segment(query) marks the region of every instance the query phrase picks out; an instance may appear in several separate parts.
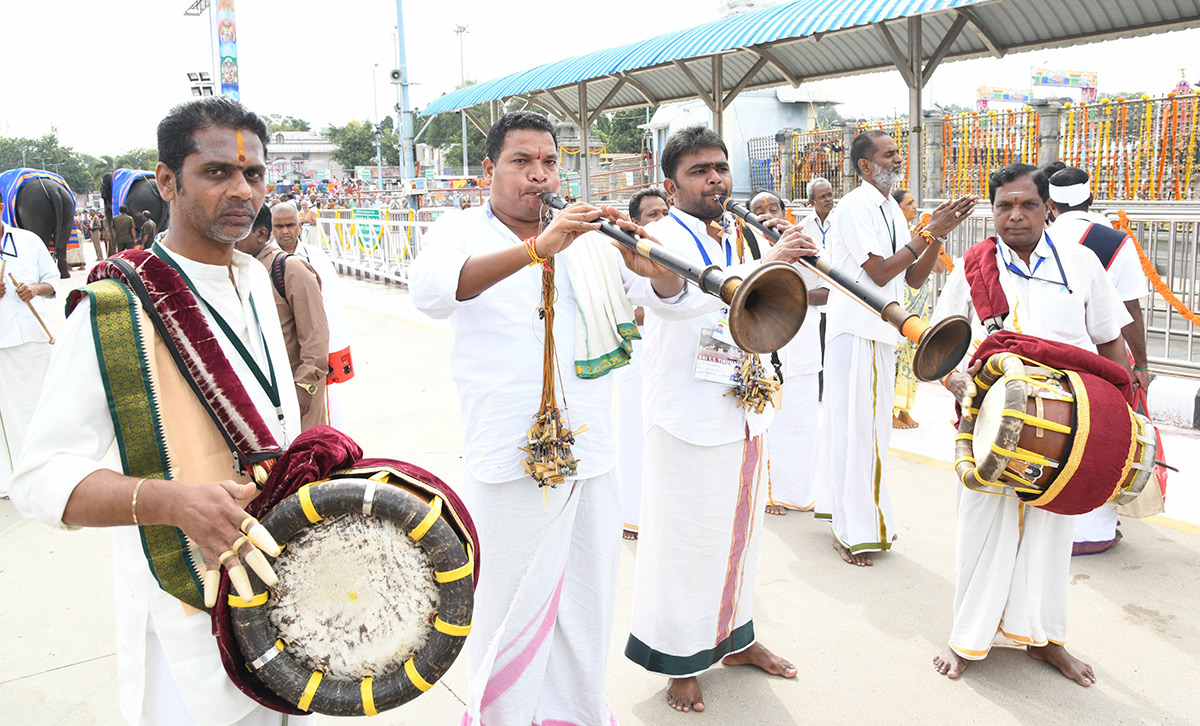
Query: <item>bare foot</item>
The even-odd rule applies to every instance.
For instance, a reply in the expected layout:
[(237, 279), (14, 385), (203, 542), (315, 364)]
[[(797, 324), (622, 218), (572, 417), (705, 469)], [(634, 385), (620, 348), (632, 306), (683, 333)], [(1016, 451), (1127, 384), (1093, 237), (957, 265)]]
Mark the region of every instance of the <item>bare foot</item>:
[(751, 646), (740, 652), (726, 656), (722, 661), (725, 665), (735, 666), (740, 665), (755, 665), (770, 674), (790, 678), (796, 677), (797, 671), (793, 664), (782, 658), (773, 654), (760, 643), (755, 641)]
[(947, 647), (944, 651), (933, 659), (934, 667), (940, 674), (945, 675), (951, 679), (957, 679), (967, 668), (968, 662), (960, 656), (951, 648)]
[(638, 539), (638, 532), (626, 529), (623, 529), (623, 539), (628, 540), (634, 540), (634, 541)]
[(787, 508), (781, 505), (775, 504), (767, 504), (765, 510), (767, 514), (783, 516), (787, 514)]
[(1050, 663), (1059, 669), (1063, 675), (1084, 686), (1090, 686), (1097, 680), (1092, 667), (1070, 654), (1063, 646), (1052, 643), (1042, 647), (1028, 646), (1027, 651), (1030, 656), (1038, 660)]
[(673, 709), (683, 712), (695, 711), (702, 712), (705, 708), (697, 678), (693, 677), (670, 679), (667, 694), (667, 702)]
[(905, 428), (917, 428), (920, 424), (915, 421), (907, 410), (899, 412), (899, 418), (906, 424)]
[(862, 567), (873, 566), (873, 561), (869, 553), (852, 553), (834, 537), (833, 543), (834, 548), (846, 563)]
[(901, 429), (908, 428), (902, 419), (898, 415), (894, 415), (892, 425), (894, 429)]

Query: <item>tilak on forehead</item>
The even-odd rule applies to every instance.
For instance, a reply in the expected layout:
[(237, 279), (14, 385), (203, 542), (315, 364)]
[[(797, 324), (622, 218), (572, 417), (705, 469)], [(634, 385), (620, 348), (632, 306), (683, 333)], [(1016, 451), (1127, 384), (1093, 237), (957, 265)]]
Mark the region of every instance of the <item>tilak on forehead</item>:
[(245, 154), (245, 144), (242, 130), (236, 130), (237, 149), (238, 155), (238, 161), (243, 163), (247, 161), (247, 158)]

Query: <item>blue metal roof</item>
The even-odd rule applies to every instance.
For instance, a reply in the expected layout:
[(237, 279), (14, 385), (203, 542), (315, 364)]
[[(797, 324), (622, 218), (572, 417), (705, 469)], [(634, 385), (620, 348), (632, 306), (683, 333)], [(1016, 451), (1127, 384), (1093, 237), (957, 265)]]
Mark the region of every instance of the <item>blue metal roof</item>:
[[(567, 88), (587, 80), (589, 113), (594, 113), (607, 93), (614, 93), (606, 108), (625, 108), (697, 97), (696, 88), (674, 61), (687, 61), (687, 69), (707, 87), (716, 70), (714, 58), (721, 57), (721, 89), (726, 94), (736, 87), (746, 90), (894, 68), (894, 58), (882, 36), (885, 32), (906, 55), (908, 42), (905, 27), (898, 22), (884, 27), (884, 22), (916, 17), (921, 19), (921, 58), (930, 59), (956, 22), (959, 29), (943, 50), (945, 61), (1078, 44), (1110, 38), (1134, 36), (1200, 25), (1200, 0), (1087, 0), (1085, 13), (1080, 0), (797, 0), (533, 68), (448, 93), (428, 105), (420, 114), (426, 116), (466, 108), (484, 102), (522, 96), (549, 108), (556, 106), (542, 91)], [(574, 98), (562, 97), (570, 113), (576, 113)], [(622, 77), (628, 82), (617, 91), (612, 90)]]
[(431, 102), (420, 114), (428, 116), (537, 90), (569, 85), (577, 82), (685, 59), (707, 56), (729, 50), (859, 26), (892, 19), (980, 3), (985, 0), (799, 0), (795, 2), (740, 14), (694, 27), (548, 64), (526, 71), (459, 89)]

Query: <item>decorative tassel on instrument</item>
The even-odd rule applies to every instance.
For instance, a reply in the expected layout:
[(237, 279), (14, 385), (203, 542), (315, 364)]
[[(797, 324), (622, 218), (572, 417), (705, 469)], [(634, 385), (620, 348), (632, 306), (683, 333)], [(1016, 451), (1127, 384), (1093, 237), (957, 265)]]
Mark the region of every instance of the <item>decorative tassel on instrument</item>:
[(766, 373), (758, 355), (744, 354), (740, 367), (734, 375), (734, 387), (723, 395), (734, 396), (738, 407), (742, 407), (748, 412), (762, 414), (768, 403), (775, 404), (774, 398), (780, 391), (781, 385), (778, 379)]
[(578, 462), (570, 451), (577, 435), (587, 430), (586, 424), (572, 432), (563, 411), (558, 408), (556, 386), (559, 375), (553, 332), (556, 291), (554, 283), (554, 260), (550, 258), (543, 263), (541, 316), (544, 321), (544, 348), (542, 393), (541, 404), (527, 433), (527, 445), (519, 448), (528, 455), (524, 463), (525, 471), (542, 487), (554, 487), (576, 473)]

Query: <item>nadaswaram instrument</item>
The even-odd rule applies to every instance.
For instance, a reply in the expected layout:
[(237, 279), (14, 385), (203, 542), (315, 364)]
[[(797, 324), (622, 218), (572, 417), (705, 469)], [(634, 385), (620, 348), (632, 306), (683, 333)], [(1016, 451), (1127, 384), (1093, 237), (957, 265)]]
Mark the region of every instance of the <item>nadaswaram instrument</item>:
[(1103, 378), (1084, 371), (1051, 368), (1007, 351), (989, 356), (974, 380), (982, 398), (978, 409), (965, 410), (955, 444), (955, 470), (961, 482), (972, 490), (1018, 497), (1027, 504), (1063, 515), (1087, 513), (1111, 501), (1123, 504), (1133, 501), (1148, 483), (1155, 463), (1156, 439), (1150, 421), (1131, 409), (1115, 386)]
[(227, 600), (234, 635), (248, 670), (274, 694), (299, 711), (341, 716), (372, 715), (403, 704), (428, 690), (448, 670), (461, 649), (472, 624), (475, 557), (473, 527), (454, 496), (425, 471), (397, 462), (340, 471), (327, 480), (306, 484), (271, 508), (260, 521), (284, 548), (273, 564), (279, 583), (269, 589), (251, 572), (254, 597), (249, 603), (231, 594)]
[[(969, 320), (962, 316), (951, 316), (934, 325), (909, 312), (902, 303), (885, 298), (834, 267), (823, 256), (800, 257), (800, 263), (808, 266), (818, 275), (872, 311), (917, 345), (913, 360), (914, 375), (922, 381), (938, 380), (955, 368), (970, 346), (971, 332)], [(782, 233), (764, 226), (747, 207), (728, 197), (720, 196), (716, 199), (728, 211), (740, 217), (773, 241), (778, 241)]]
[[(743, 278), (729, 273), (717, 265), (701, 266), (690, 259), (649, 240), (637, 238), (608, 221), (602, 219), (600, 231), (622, 245), (653, 261), (697, 286), (702, 292), (718, 297), (729, 306), (729, 327), (732, 337), (739, 348), (752, 353), (765, 354), (779, 350), (796, 335), (804, 321), (807, 309), (807, 288), (799, 272), (790, 265), (780, 262), (762, 264)], [(541, 196), (545, 205), (561, 211), (568, 204), (552, 192), (547, 192)]]

